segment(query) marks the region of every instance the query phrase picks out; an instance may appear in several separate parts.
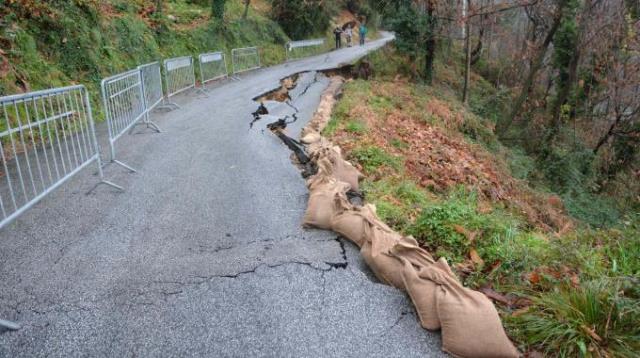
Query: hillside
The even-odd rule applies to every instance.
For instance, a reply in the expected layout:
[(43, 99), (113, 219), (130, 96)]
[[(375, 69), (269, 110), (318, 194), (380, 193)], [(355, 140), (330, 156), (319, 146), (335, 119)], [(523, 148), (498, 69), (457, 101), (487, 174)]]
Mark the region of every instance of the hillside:
[(86, 0), (48, 2), (27, 0), (3, 2), (0, 8), (0, 95), (80, 83), (88, 85), (91, 91), (96, 92), (99, 81), (103, 78), (144, 63), (174, 56), (193, 55), (213, 51), (229, 51), (235, 47), (258, 46), (262, 49), (263, 64), (268, 65), (284, 61), (282, 47), (289, 39), (277, 23), (268, 18), (269, 6), (264, 1), (253, 1), (246, 20), (241, 18), (244, 10), (242, 0), (227, 1), (224, 19), (211, 19), (209, 1), (164, 1), (162, 14), (155, 14), (154, 1), (108, 1)]
[[(457, 66), (439, 59), (436, 64), (437, 74), (430, 87), (412, 81), (411, 62), (391, 46), (370, 56), (376, 76), (371, 81), (355, 80), (348, 82), (331, 120), (324, 132), (367, 177), (362, 185), (367, 201), (376, 205), (378, 214), (391, 226), (407, 235), (412, 235), (429, 251), (440, 257), (445, 257), (465, 284), (482, 291), (495, 301), (500, 308), (509, 333), (524, 352), (558, 352), (570, 356), (578, 356), (582, 345), (602, 355), (631, 356), (640, 346), (632, 323), (640, 318), (636, 308), (640, 299), (636, 275), (640, 272), (639, 255), (640, 220), (631, 213), (619, 224), (599, 229), (584, 216), (569, 207), (578, 204), (553, 192), (552, 187), (536, 178), (535, 171), (539, 170), (534, 158), (500, 143), (493, 131), (494, 124), (491, 114), (500, 109), (497, 89), (474, 72), (470, 105), (464, 105), (458, 97)], [(612, 199), (604, 195), (591, 199), (596, 202)]]

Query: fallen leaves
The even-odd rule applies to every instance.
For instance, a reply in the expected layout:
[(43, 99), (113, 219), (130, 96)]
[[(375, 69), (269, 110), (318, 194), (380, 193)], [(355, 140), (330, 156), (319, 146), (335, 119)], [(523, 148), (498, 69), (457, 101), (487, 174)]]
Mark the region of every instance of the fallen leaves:
[[(460, 185), (474, 189), (479, 193), (478, 212), (487, 213), (492, 210), (492, 203), (500, 202), (522, 214), (529, 223), (545, 231), (562, 234), (572, 229), (573, 225), (564, 213), (562, 201), (558, 196), (545, 196), (534, 192), (523, 183), (512, 177), (504, 165), (496, 161), (496, 157), (480, 146), (469, 142), (458, 132), (456, 123), (464, 119), (463, 112), (457, 110), (445, 101), (433, 98), (424, 101), (407, 91), (407, 86), (400, 82), (390, 83), (371, 81), (371, 91), (375, 96), (402, 98), (403, 108), (390, 107), (385, 109), (384, 115), (373, 110), (366, 100), (358, 102), (348, 113), (349, 118), (365, 122), (369, 131), (356, 139), (382, 148), (391, 153), (404, 156), (406, 173), (423, 187), (435, 191), (446, 191), (453, 187)], [(339, 133), (333, 138), (334, 142), (347, 149), (353, 147), (354, 136), (347, 133)], [(442, 126), (432, 125), (426, 122), (421, 113), (441, 119)], [(402, 147), (395, 147), (391, 144), (394, 139), (407, 144)]]

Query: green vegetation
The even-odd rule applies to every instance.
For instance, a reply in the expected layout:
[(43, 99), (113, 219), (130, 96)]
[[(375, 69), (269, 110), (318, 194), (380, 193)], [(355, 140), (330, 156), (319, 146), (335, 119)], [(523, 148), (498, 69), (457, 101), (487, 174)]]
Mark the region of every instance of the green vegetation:
[[(592, 151), (575, 144), (564, 152), (551, 151), (548, 161), (541, 161), (520, 146), (506, 147), (497, 139), (492, 129), (504, 109), (508, 108), (511, 93), (504, 88), (496, 88), (480, 77), (472, 82), (469, 107), (462, 105), (456, 96), (455, 69), (437, 60), (433, 87), (407, 81), (398, 81), (397, 75), (409, 77), (411, 72), (406, 59), (390, 46), (368, 57), (375, 70), (375, 78), (369, 82), (358, 80), (349, 82), (324, 134), (345, 148), (347, 157), (362, 168), (367, 176), (362, 185), (367, 201), (376, 205), (378, 215), (396, 230), (415, 237), (433, 254), (447, 258), (466, 285), (476, 288), (488, 287), (504, 295), (505, 302), (498, 304), (509, 334), (524, 352), (535, 350), (554, 356), (635, 356), (640, 349), (640, 331), (636, 323), (640, 320), (640, 216), (610, 193), (593, 192)], [(434, 188), (421, 182), (407, 162), (416, 143), (408, 143), (404, 127), (388, 128), (388, 121), (399, 113), (448, 132), (451, 138), (462, 135), (465, 142), (481, 146), (504, 172), (498, 175), (510, 176), (527, 184), (533, 193), (543, 198), (553, 192), (575, 222), (553, 230), (538, 226), (506, 202), (483, 197), (475, 186), (458, 184), (446, 190)], [(453, 113), (437, 112), (432, 106), (446, 105)], [(354, 130), (354, 123), (365, 123), (367, 131)], [(361, 113), (370, 113), (366, 121), (360, 117)], [(453, 148), (441, 149), (435, 146), (433, 151), (449, 151)], [(433, 144), (432, 138), (424, 137), (423, 142)], [(450, 118), (461, 118), (462, 122), (451, 122)], [(388, 94), (389, 88), (400, 100)], [(534, 199), (531, 205), (540, 205)]]
[(349, 121), (346, 125), (345, 130), (352, 133), (363, 133), (367, 131), (367, 129), (366, 124), (362, 122), (357, 120), (352, 120), (354, 121)]
[(372, 172), (381, 167), (385, 167), (397, 170), (401, 169), (401, 159), (388, 153), (384, 149), (374, 146), (366, 146), (354, 149), (351, 153), (352, 157), (364, 168), (366, 172)]
[[(145, 63), (175, 56), (190, 55), (196, 56), (202, 52), (220, 50), (229, 52), (233, 47), (260, 46), (263, 65), (270, 65), (284, 61), (283, 45), (289, 40), (279, 25), (257, 10), (249, 12), (247, 19), (242, 19), (243, 5), (242, 1), (226, 1), (225, 19), (210, 18), (210, 3), (184, 0), (164, 1), (163, 15), (155, 15), (150, 1), (60, 1), (55, 3), (22, 0), (17, 2), (0, 4), (0, 14), (4, 15), (0, 28), (0, 44), (10, 65), (6, 74), (0, 78), (0, 93), (5, 94), (48, 88), (76, 83), (86, 84), (96, 101), (99, 81), (103, 78)], [(95, 109), (100, 109), (96, 102)]]

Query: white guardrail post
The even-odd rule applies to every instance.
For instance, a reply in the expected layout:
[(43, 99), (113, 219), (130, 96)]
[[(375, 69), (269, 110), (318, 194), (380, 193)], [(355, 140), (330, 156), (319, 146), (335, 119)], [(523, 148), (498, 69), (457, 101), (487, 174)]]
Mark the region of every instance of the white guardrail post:
[(321, 52), (325, 44), (325, 39), (311, 39), (309, 40), (294, 41), (288, 42), (285, 46), (286, 60), (288, 61), (297, 59), (317, 54)]
[(111, 161), (133, 172), (137, 171), (128, 165), (116, 159), (115, 144), (118, 139), (125, 133), (131, 129), (144, 118), (144, 123), (152, 127), (159, 132), (159, 128), (154, 124), (148, 120), (148, 113), (141, 70), (135, 69), (102, 80), (101, 85), (102, 96), (106, 119), (108, 127)]
[(5, 149), (0, 151), (0, 229), (12, 221), (80, 171), (95, 161), (101, 183), (123, 190), (123, 188), (104, 179), (95, 128), (88, 94), (84, 86), (78, 85), (10, 96), (0, 97), (0, 146)]
[(164, 64), (166, 89), (166, 101), (165, 105), (173, 106), (180, 109), (180, 106), (173, 102), (169, 102), (169, 98), (190, 89), (195, 88), (196, 84), (195, 71), (193, 57), (188, 56), (173, 58), (164, 60)]
[(257, 69), (261, 67), (261, 61), (258, 47), (248, 47), (246, 48), (240, 48), (232, 50), (232, 60), (233, 74), (236, 75), (239, 73)]

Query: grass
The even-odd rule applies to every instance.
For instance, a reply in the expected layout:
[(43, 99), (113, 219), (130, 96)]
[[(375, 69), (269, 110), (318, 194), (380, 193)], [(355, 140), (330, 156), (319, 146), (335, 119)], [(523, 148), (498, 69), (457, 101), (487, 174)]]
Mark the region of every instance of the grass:
[(637, 304), (637, 284), (628, 280), (605, 280), (586, 281), (578, 287), (561, 286), (552, 291), (533, 295), (533, 303), (528, 313), (519, 318), (508, 320), (516, 333), (523, 342), (541, 350), (547, 355), (570, 357), (609, 356), (613, 351), (617, 357), (636, 357), (640, 347), (640, 328), (637, 324), (640, 320), (640, 308)]
[(384, 149), (374, 146), (364, 146), (354, 149), (351, 153), (351, 157), (364, 168), (367, 173), (371, 173), (382, 167), (384, 167), (396, 170), (400, 170), (402, 166), (401, 158), (387, 153)]
[[(531, 189), (550, 193), (549, 173), (568, 183), (557, 182), (556, 188), (562, 185), (584, 188), (584, 178), (589, 169), (580, 167), (582, 151), (574, 148), (573, 158), (545, 169), (522, 149), (505, 147), (497, 141), (491, 129), (507, 96), (499, 90), (487, 88), (484, 81), (472, 88), (470, 107), (464, 107), (452, 90), (452, 79), (437, 78), (433, 87), (410, 83), (398, 84), (395, 77), (405, 69), (405, 63), (389, 48), (370, 55), (376, 71), (373, 82), (349, 81), (324, 134), (344, 144), (347, 157), (361, 166), (367, 177), (362, 185), (367, 201), (376, 205), (378, 215), (396, 230), (415, 237), (433, 254), (447, 258), (467, 286), (476, 288), (488, 286), (501, 293), (514, 295), (522, 302), (512, 307), (498, 305), (509, 334), (523, 352), (538, 351), (550, 356), (609, 356), (634, 357), (640, 349), (640, 280), (640, 215), (629, 210), (626, 216), (611, 208), (615, 205), (605, 196), (595, 196), (587, 190), (565, 191), (560, 195), (569, 213), (579, 219), (573, 228), (557, 233), (534, 227), (518, 212), (499, 202), (493, 202), (479, 196), (475, 188), (460, 186), (444, 191), (422, 186), (404, 167), (403, 158), (393, 154), (408, 149), (408, 144), (390, 132), (385, 132), (386, 143), (375, 142), (370, 138), (377, 125), (384, 125), (390, 108), (400, 108), (407, 116), (460, 133), (470, 142), (480, 144), (500, 162), (513, 177), (531, 184)], [(452, 126), (436, 113), (425, 114), (432, 99), (436, 99), (464, 120), (458, 126)], [(381, 92), (375, 82), (392, 82), (402, 95), (403, 101), (394, 101), (393, 96)], [(362, 102), (373, 116), (364, 131), (359, 124)], [(451, 76), (449, 68), (440, 76)], [(474, 251), (481, 260), (470, 257)]]
[(357, 120), (352, 120), (348, 122), (347, 121), (345, 128), (346, 131), (352, 133), (357, 134), (361, 134), (366, 132), (367, 131), (367, 127), (365, 123)]

